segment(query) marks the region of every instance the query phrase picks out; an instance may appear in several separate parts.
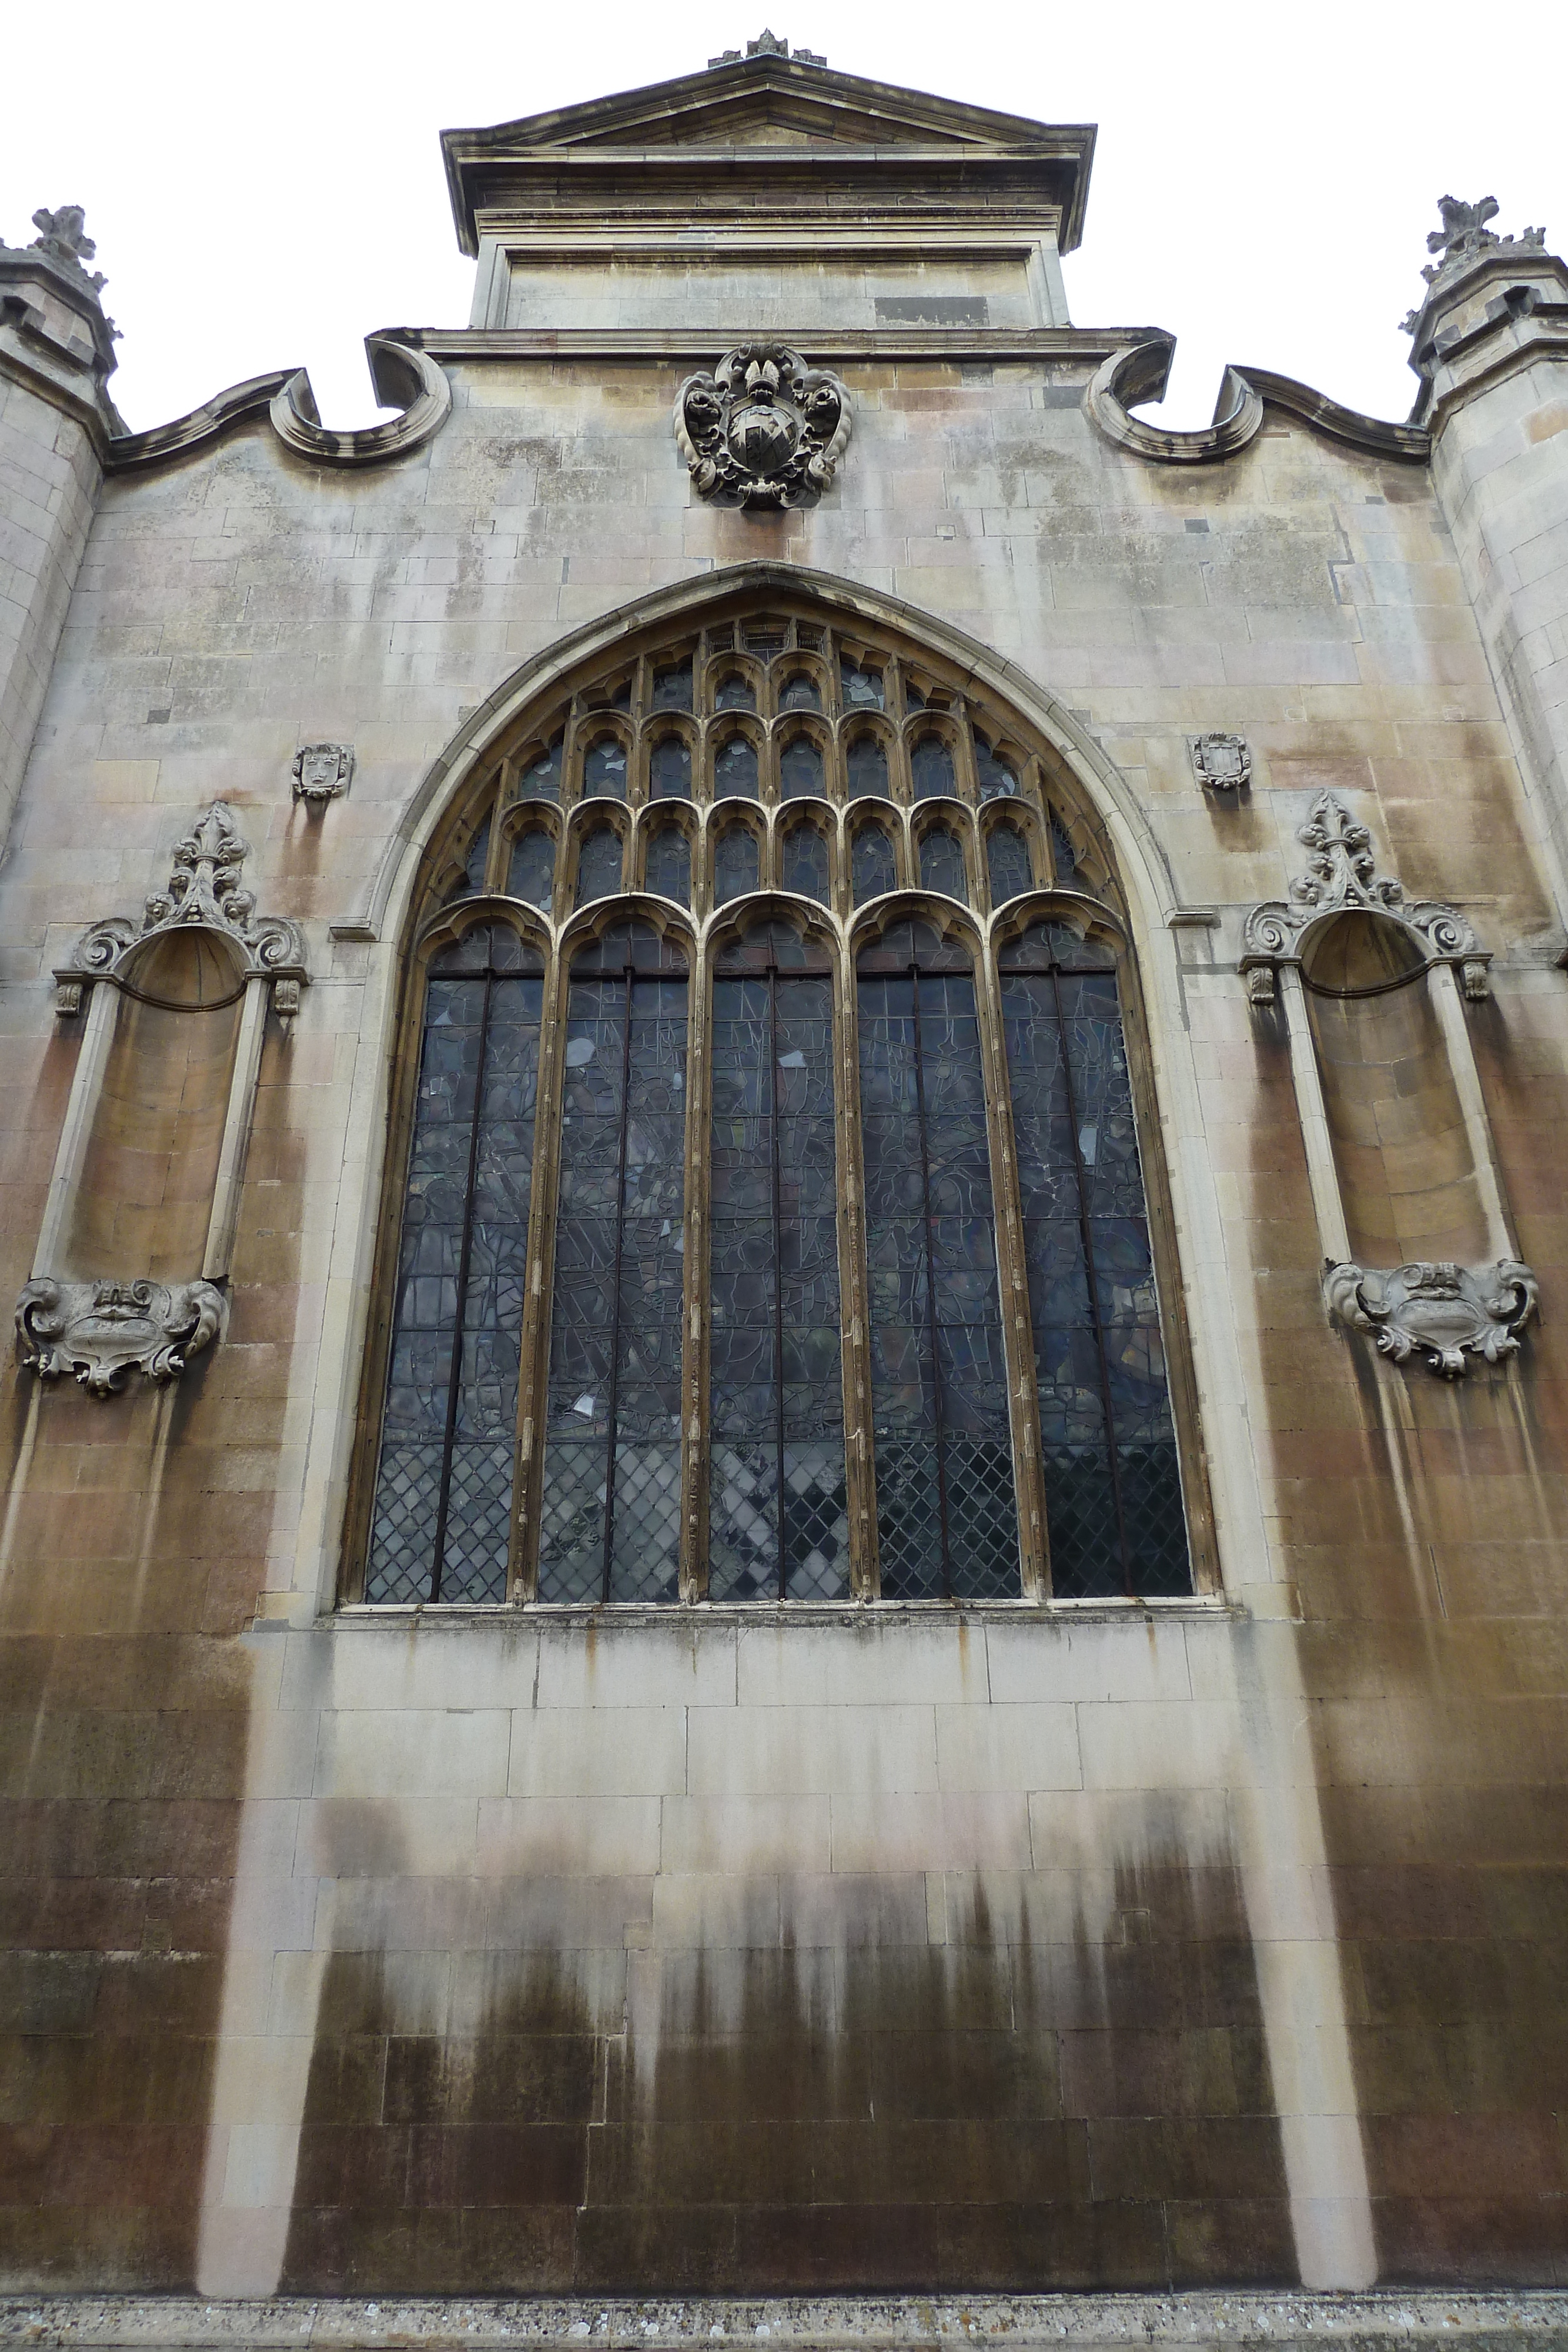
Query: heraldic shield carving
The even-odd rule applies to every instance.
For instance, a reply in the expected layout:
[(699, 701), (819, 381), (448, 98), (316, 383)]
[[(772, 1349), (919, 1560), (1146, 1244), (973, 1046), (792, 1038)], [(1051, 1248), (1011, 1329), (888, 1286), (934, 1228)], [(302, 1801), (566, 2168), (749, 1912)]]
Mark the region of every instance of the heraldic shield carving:
[(799, 352), (782, 344), (756, 341), (727, 352), (713, 373), (688, 377), (677, 394), (674, 414), (675, 438), (701, 497), (717, 503), (772, 511), (809, 501), (829, 485), (851, 435), (852, 422), (848, 390), (832, 373), (808, 368)]

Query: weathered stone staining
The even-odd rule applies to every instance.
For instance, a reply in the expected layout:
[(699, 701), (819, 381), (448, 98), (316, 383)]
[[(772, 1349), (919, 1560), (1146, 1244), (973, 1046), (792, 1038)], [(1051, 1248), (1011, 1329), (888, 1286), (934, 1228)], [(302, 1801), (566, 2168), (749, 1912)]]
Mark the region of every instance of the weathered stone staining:
[(18, 1315), (0, 1545), (0, 2334), (203, 2347), (228, 2340), (715, 2344), (1377, 2336), (1418, 2341), (1561, 2336), (1568, 1888), (1561, 1826), (1568, 1579), (1568, 274), (1541, 239), (1449, 198), (1410, 336), (1416, 414), (1382, 421), (1257, 366), (1228, 370), (1206, 430), (1159, 429), (1169, 335), (1070, 320), (1060, 263), (1082, 239), (1094, 133), (840, 73), (768, 33), (666, 82), (444, 134), (456, 241), (476, 264), (470, 320), (370, 339), (387, 425), (339, 435), (284, 366), (136, 434), (110, 401), (115, 348), (78, 208), (56, 206), (0, 258), (0, 1263)]
[(843, 383), (829, 371), (809, 368), (799, 353), (781, 343), (740, 345), (723, 355), (712, 373), (689, 376), (676, 394), (674, 436), (700, 497), (749, 509), (776, 511), (816, 496), (830, 485), (852, 432), (851, 403)]
[(1398, 1365), (1418, 1354), (1433, 1374), (1451, 1381), (1464, 1377), (1477, 1360), (1494, 1366), (1518, 1352), (1521, 1332), (1538, 1308), (1538, 1285), (1529, 1266), (1501, 1259), (1492, 1267), (1470, 1268), (1453, 1262), (1406, 1264), (1383, 1274), (1348, 1262), (1329, 1267), (1324, 1276), (1324, 1296), (1331, 1312), (1349, 1327), (1373, 1334), (1378, 1351)]
[(89, 1395), (101, 1399), (124, 1391), (132, 1371), (140, 1371), (157, 1386), (179, 1380), (190, 1358), (207, 1347), (219, 1329), (224, 1310), (222, 1294), (206, 1280), (170, 1285), (143, 1278), (70, 1283), (42, 1276), (25, 1286), (16, 1309), (18, 1358), (24, 1368), (47, 1382), (71, 1372)]

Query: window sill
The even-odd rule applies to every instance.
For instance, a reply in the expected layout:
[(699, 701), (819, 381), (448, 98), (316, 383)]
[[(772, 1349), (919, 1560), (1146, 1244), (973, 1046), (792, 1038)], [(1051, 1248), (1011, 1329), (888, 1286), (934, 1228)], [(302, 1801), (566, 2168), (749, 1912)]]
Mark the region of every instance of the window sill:
[(1246, 1607), (1218, 1592), (1166, 1598), (997, 1601), (719, 1602), (666, 1603), (347, 1603), (325, 1613), (320, 1622), (347, 1629), (428, 1623), (434, 1626), (646, 1625), (670, 1628), (834, 1625), (861, 1630), (895, 1623), (994, 1622), (1012, 1624), (1131, 1623), (1173, 1619), (1246, 1618)]

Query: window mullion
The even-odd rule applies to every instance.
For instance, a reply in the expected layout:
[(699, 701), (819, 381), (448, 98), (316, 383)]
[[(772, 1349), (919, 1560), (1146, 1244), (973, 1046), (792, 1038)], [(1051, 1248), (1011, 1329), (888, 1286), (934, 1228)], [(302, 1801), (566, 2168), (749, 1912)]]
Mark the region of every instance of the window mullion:
[(986, 954), (977, 972), (982, 1052), (987, 1071), (988, 1122), (1004, 1354), (1007, 1370), (1023, 1590), (1033, 1598), (1049, 1599), (1051, 1588), (1040, 1432), (1040, 1409), (1017, 1152), (1000, 989), (992, 954)]
[(835, 974), (834, 1036), (839, 1066), (836, 1104), (838, 1219), (841, 1316), (841, 1355), (852, 1591), (858, 1601), (874, 1601), (881, 1591), (878, 1556), (863, 1150), (860, 1095), (858, 1003), (854, 968), (846, 950)]
[(533, 1599), (537, 1587), (538, 1549), (542, 1520), (543, 1468), (548, 1413), (549, 1336), (561, 1151), (565, 1043), (569, 1028), (569, 976), (559, 956), (550, 965), (542, 992), (538, 1072), (536, 1094), (526, 1294), (519, 1350), (518, 1402), (514, 1473), (514, 1503), (508, 1561), (508, 1597), (517, 1602)]

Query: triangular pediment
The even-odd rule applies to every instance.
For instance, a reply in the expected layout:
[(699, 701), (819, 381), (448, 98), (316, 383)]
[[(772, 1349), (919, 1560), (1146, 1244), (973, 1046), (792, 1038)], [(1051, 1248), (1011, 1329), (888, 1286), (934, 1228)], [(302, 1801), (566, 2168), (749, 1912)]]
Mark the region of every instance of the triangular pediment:
[(553, 166), (612, 169), (637, 156), (688, 154), (698, 170), (725, 155), (745, 156), (747, 169), (798, 163), (814, 152), (915, 167), (923, 156), (937, 173), (958, 163), (1033, 169), (1048, 176), (1075, 241), (1094, 136), (1092, 125), (1053, 125), (774, 55), (745, 58), (658, 84), (517, 119), (487, 128), (445, 132), (442, 142), (464, 249), (476, 250), (476, 210), (507, 205)]

